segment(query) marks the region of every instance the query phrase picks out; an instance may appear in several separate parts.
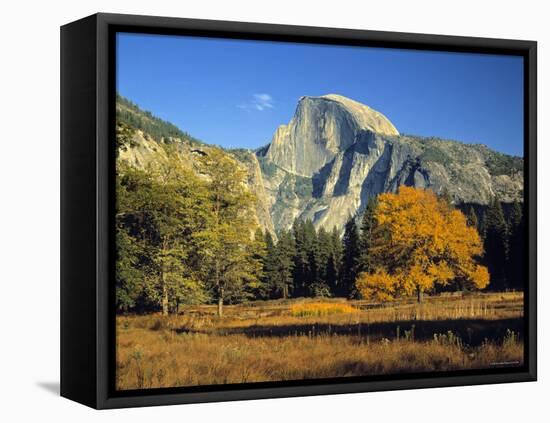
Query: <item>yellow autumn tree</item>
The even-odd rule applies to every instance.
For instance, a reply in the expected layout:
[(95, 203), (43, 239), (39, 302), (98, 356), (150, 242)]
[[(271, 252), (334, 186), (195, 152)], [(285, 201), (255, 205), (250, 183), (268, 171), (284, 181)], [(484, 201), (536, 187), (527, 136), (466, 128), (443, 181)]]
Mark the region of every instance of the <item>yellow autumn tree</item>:
[(364, 298), (366, 298), (378, 301), (389, 301), (393, 300), (397, 290), (396, 279), (395, 277), (387, 273), (383, 268), (379, 267), (373, 273), (362, 273), (358, 275), (356, 282), (356, 287)]
[(439, 199), (432, 191), (402, 186), (397, 193), (386, 193), (379, 196), (378, 205), (374, 214), (376, 225), (373, 231), (368, 254), (373, 264), (372, 271), (360, 274), (356, 282), (358, 289), (365, 298), (388, 300), (400, 295), (411, 295), (416, 293), (420, 302), (423, 293), (432, 291), (436, 285), (443, 286), (453, 283), (462, 288), (484, 288), (489, 282), (489, 274), (486, 267), (479, 265), (476, 261), (483, 253), (482, 242), (476, 229), (468, 225), (466, 217), (446, 201)]

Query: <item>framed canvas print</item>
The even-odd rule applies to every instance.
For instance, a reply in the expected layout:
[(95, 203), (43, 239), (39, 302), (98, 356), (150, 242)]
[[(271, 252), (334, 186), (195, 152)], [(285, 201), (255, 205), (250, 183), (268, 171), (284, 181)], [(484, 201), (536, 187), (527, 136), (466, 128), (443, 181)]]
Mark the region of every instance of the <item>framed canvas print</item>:
[(61, 271), (61, 394), (94, 408), (105, 408), (525, 381), (536, 380), (536, 42), (104, 14), (97, 14), (61, 27)]

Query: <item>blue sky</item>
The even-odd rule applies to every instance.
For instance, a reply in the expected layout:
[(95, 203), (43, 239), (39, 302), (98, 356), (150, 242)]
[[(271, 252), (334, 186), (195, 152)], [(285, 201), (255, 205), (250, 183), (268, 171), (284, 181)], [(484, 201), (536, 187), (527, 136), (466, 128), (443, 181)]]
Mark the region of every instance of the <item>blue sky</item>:
[(256, 148), (269, 142), (277, 126), (288, 123), (294, 113), (299, 97), (337, 93), (364, 103), (386, 115), (401, 133), (448, 138), (470, 143), (483, 143), (494, 149), (508, 154), (523, 155), (523, 59), (519, 57), (490, 55), (415, 51), (407, 50), (216, 39), (176, 36), (129, 34), (117, 35), (117, 91), (142, 107), (205, 142), (230, 147)]

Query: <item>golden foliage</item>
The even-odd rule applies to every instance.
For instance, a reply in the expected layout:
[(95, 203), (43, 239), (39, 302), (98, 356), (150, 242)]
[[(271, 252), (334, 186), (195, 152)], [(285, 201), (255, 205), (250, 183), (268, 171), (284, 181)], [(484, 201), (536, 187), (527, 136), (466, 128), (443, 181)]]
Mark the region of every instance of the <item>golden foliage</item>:
[(380, 301), (388, 301), (393, 300), (396, 290), (396, 279), (379, 267), (374, 273), (361, 273), (356, 280), (356, 287), (361, 293), (363, 297)]
[(485, 288), (490, 280), (487, 269), (477, 264), (475, 259), (483, 254), (482, 242), (476, 229), (468, 225), (466, 217), (443, 200), (438, 199), (432, 191), (402, 186), (397, 194), (387, 193), (380, 195), (375, 215), (376, 224), (368, 253), (374, 265), (374, 272), (360, 276), (357, 282), (360, 291), (365, 298), (390, 299), (398, 294), (410, 295), (416, 292), (431, 291), (436, 285), (445, 286), (452, 282), (463, 288)]
[(292, 316), (300, 317), (317, 316), (325, 316), (335, 314), (343, 314), (356, 313), (358, 310), (350, 305), (343, 303), (306, 303), (302, 304), (296, 304), (292, 305), (290, 311)]

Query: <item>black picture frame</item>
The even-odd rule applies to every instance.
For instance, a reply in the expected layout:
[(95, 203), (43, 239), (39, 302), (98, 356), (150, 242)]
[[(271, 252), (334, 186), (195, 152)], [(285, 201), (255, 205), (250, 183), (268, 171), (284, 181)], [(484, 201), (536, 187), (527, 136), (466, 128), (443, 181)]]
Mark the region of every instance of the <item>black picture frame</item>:
[[(537, 376), (536, 283), (536, 236), (537, 47), (536, 42), (511, 40), (264, 24), (99, 13), (61, 27), (61, 395), (96, 409), (346, 393), (514, 382), (535, 381)], [(159, 34), (175, 34), (240, 39), (282, 41), (440, 51), (521, 55), (524, 59), (524, 88), (525, 206), (528, 229), (525, 251), (528, 261), (524, 299), (525, 332), (525, 365), (520, 368), (498, 368), (475, 371), (448, 372), (443, 376), (429, 373), (371, 377), (180, 388), (170, 388), (118, 392), (114, 390), (114, 287), (110, 282), (114, 269), (113, 215), (114, 201), (114, 143), (115, 62), (114, 37), (117, 31)]]

